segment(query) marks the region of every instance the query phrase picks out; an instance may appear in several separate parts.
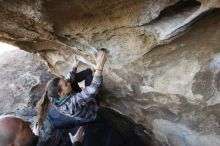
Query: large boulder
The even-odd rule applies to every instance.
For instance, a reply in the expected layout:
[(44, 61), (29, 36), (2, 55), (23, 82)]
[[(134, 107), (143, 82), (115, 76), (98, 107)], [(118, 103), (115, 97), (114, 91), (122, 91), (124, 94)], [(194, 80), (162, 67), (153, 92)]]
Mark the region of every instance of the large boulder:
[(0, 69), (1, 67), (0, 78), (1, 82), (0, 87), (0, 114), (13, 114), (22, 116), (32, 118), (36, 115), (34, 108), (37, 102), (42, 95), (47, 82), (52, 76), (48, 71), (47, 67), (43, 61), (40, 57), (30, 53), (18, 49), (16, 50), (10, 51), (0, 55)]
[(220, 133), (219, 129), (220, 121), (220, 107), (219, 88), (220, 84), (219, 80), (220, 74), (220, 44), (219, 40), (220, 34), (220, 9), (219, 11), (220, 4), (219, 0), (118, 0), (108, 1), (96, 0), (92, 1), (88, 0), (83, 1), (55, 0), (36, 0), (32, 1), (28, 0), (23, 1), (15, 0), (0, 0), (0, 40), (14, 45), (29, 52), (39, 53), (47, 63), (52, 73), (65, 75), (71, 68), (71, 64), (73, 60), (73, 55), (77, 55), (79, 59), (91, 67), (94, 66), (94, 61), (91, 56), (97, 48), (106, 47), (109, 51), (109, 58), (104, 73), (104, 88), (102, 91), (102, 105), (109, 107), (132, 119), (136, 122), (152, 130), (163, 145), (180, 146), (220, 146)]

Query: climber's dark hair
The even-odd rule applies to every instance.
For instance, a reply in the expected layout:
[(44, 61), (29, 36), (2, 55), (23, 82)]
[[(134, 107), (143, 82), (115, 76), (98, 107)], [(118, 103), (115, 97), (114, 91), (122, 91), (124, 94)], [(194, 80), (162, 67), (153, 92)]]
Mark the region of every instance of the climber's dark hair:
[(43, 123), (46, 117), (50, 104), (50, 99), (48, 98), (59, 98), (59, 97), (58, 93), (62, 91), (62, 89), (60, 85), (59, 86), (59, 82), (61, 78), (57, 77), (56, 77), (52, 79), (48, 82), (44, 93), (40, 100), (38, 101), (37, 106), (37, 119), (38, 125), (43, 125)]

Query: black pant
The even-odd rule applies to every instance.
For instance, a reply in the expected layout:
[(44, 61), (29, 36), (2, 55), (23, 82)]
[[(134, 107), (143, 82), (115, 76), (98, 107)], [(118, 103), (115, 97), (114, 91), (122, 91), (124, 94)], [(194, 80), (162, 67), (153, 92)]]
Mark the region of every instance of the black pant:
[[(80, 92), (83, 90), (80, 88), (78, 83), (83, 81), (84, 79), (85, 81), (85, 87), (90, 85), (93, 79), (92, 70), (89, 68), (86, 69), (78, 73), (76, 73), (76, 75), (75, 79), (71, 84), (72, 89), (76, 92)], [(95, 96), (97, 104), (98, 105), (99, 105), (99, 101), (100, 99), (99, 94)]]
[(85, 86), (89, 86), (91, 83), (93, 78), (92, 71), (92, 70), (88, 68), (88, 69), (82, 71), (78, 73), (76, 73), (76, 76), (74, 81), (73, 82), (72, 84), (71, 82), (72, 89), (76, 92), (81, 92), (82, 90), (79, 86), (79, 84), (78, 83), (83, 81), (84, 79), (85, 81)]

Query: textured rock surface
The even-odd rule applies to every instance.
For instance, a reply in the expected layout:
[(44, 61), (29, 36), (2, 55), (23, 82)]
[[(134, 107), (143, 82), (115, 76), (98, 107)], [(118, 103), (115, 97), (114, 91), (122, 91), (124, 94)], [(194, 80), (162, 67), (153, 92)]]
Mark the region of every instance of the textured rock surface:
[(219, 95), (220, 87), (219, 74), (220, 68), (220, 10), (218, 10), (220, 4), (220, 0), (186, 0), (182, 1), (174, 0), (123, 0), (103, 1), (99, 0), (91, 1), (47, 0), (43, 1), (39, 0), (32, 1), (26, 0), (24, 1), (0, 0), (0, 40), (19, 46), (22, 49), (31, 52), (38, 52), (45, 60), (53, 73), (65, 75), (70, 70), (73, 57), (75, 53), (83, 60), (92, 66), (94, 62), (91, 57), (92, 47), (98, 48), (105, 47), (109, 49), (109, 58), (108, 63), (104, 72), (105, 76), (102, 104), (110, 107), (130, 117), (146, 127), (151, 128), (164, 145), (179, 146), (220, 146), (220, 133), (219, 129), (220, 119), (220, 99)]
[(0, 89), (0, 101), (1, 99), (0, 106), (0, 114), (7, 113), (13, 113), (17, 115), (33, 117), (36, 114), (33, 108), (37, 101), (42, 95), (44, 91), (44, 88), (47, 82), (53, 75), (48, 74), (46, 65), (44, 63), (39, 57), (21, 50), (12, 51), (6, 52), (0, 56), (0, 69), (1, 67), (0, 78), (1, 82)]

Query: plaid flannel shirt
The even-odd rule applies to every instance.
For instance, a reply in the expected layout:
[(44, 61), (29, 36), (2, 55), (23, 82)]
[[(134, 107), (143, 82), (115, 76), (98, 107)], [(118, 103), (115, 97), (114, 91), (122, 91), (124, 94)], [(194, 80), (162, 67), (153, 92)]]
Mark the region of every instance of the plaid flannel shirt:
[[(86, 87), (80, 92), (79, 93), (71, 92), (65, 99), (65, 100), (60, 103), (53, 102), (57, 110), (61, 113), (74, 118), (83, 122), (89, 122), (95, 120), (95, 119), (97, 115), (98, 108), (99, 108), (96, 102), (95, 96), (96, 96), (98, 92), (102, 82), (102, 79), (100, 75), (100, 77), (94, 76), (92, 81), (90, 85)], [(76, 68), (72, 68), (74, 69), (70, 72), (69, 79), (71, 81), (75, 80), (76, 70)]]

